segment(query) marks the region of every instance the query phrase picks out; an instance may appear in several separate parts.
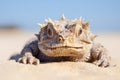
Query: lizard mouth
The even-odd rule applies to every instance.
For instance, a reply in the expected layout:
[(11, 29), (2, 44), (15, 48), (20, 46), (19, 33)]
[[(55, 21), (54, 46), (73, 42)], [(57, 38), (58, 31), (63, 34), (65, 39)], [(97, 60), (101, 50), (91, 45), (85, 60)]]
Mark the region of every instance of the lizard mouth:
[[(44, 42), (40, 43), (38, 44), (45, 47), (43, 48), (52, 49), (50, 50), (63, 49), (71, 49), (69, 48), (74, 49), (83, 49), (83, 46), (82, 45), (77, 47), (71, 46), (64, 45), (66, 46), (59, 45), (49, 46), (42, 43)], [(43, 41), (45, 42), (47, 41)]]
[(79, 56), (77, 55), (81, 56), (83, 53), (80, 52), (85, 48), (82, 46), (78, 47), (66, 46), (53, 46), (55, 47), (51, 46), (43, 46), (45, 47), (41, 48), (41, 51), (45, 54), (49, 56), (55, 56), (53, 57), (60, 56)]
[(67, 48), (65, 49), (70, 48), (79, 49), (83, 49), (83, 46), (79, 47), (66, 46), (58, 46), (56, 47), (48, 47), (46, 48), (53, 50), (58, 49), (62, 48), (60, 49), (65, 48), (63, 49)]

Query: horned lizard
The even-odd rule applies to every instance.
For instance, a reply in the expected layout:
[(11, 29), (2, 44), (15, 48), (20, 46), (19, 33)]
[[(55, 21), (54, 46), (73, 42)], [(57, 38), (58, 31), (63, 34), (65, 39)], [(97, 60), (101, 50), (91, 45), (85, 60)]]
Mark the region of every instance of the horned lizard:
[(44, 24), (39, 24), (40, 28), (40, 30), (39, 34), (36, 34), (37, 38), (38, 39), (36, 39), (25, 45), (25, 46), (21, 52), (22, 57), (17, 60), (21, 63), (28, 64), (34, 64), (36, 65), (40, 63), (41, 62), (51, 62), (68, 61), (72, 61), (76, 62), (78, 61), (85, 62), (89, 62), (101, 67), (106, 67), (110, 65), (110, 58), (107, 53), (107, 51), (101, 44), (97, 43), (95, 43), (94, 39), (96, 38), (96, 34), (95, 36), (90, 30), (90, 27), (89, 22), (84, 22), (84, 20), (82, 19), (72, 20), (68, 19), (63, 16), (62, 17), (61, 19), (57, 21), (53, 21), (50, 19), (46, 20), (46, 23)]

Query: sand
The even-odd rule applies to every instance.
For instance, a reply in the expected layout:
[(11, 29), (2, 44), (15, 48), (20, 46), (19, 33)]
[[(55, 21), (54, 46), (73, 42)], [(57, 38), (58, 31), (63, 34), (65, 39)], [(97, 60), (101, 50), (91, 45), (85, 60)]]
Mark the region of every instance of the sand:
[[(102, 43), (108, 50), (112, 58), (112, 60), (111, 62), (113, 66), (106, 68), (101, 68), (89, 63), (79, 62), (61, 62), (47, 63), (36, 65), (38, 66), (27, 64), (21, 64), (17, 62), (14, 60), (9, 60), (10, 57), (15, 54), (19, 54), (24, 45), (27, 41), (33, 37), (34, 37), (34, 33), (17, 32), (13, 32), (11, 33), (7, 32), (3, 33), (4, 32), (0, 33), (0, 80), (65, 80), (87, 80), (120, 80), (120, 41), (120, 34), (118, 33), (109, 33), (99, 34), (99, 37), (95, 40)], [(115, 65), (117, 66), (114, 66)]]

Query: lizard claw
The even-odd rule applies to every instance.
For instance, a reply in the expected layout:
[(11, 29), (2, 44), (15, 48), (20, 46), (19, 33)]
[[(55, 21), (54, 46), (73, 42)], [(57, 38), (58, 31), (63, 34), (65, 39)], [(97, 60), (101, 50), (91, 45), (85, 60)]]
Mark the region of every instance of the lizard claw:
[(17, 61), (24, 64), (31, 64), (38, 65), (40, 63), (39, 59), (36, 58), (32, 56), (24, 56), (22, 57)]
[(108, 53), (106, 49), (100, 44), (96, 44), (98, 45), (94, 45), (94, 47), (92, 49), (92, 55), (91, 53), (93, 60), (93, 64), (94, 64), (101, 67), (106, 67), (110, 66), (110, 60), (111, 60), (109, 55), (106, 53)]
[(105, 57), (104, 59), (100, 59), (94, 62), (93, 63), (98, 66), (102, 67), (106, 67), (110, 66), (110, 64), (109, 59), (108, 61)]
[(107, 55), (106, 54), (104, 50), (103, 52), (99, 53), (98, 59), (95, 61), (93, 63), (98, 66), (102, 67), (106, 67), (110, 66), (110, 57)]

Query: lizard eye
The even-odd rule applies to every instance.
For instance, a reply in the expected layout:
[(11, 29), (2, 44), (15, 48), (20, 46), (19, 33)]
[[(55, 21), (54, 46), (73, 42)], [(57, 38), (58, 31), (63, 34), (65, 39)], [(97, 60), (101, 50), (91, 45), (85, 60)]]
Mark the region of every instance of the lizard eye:
[(47, 34), (49, 37), (53, 37), (53, 33), (54, 35), (53, 30), (51, 27), (48, 27), (47, 30)]
[(81, 35), (82, 34), (82, 30), (81, 27), (78, 33), (78, 35)]

